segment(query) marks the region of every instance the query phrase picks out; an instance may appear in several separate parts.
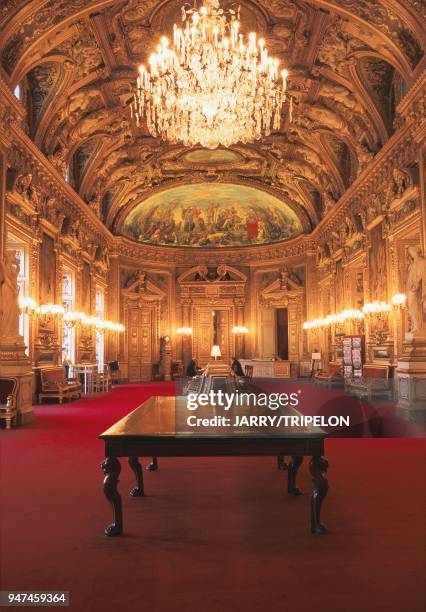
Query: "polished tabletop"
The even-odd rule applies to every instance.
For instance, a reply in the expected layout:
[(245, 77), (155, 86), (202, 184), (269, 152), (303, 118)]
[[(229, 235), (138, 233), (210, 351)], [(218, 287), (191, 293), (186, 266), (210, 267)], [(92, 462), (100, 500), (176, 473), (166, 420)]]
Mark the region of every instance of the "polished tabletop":
[[(311, 425), (305, 426), (301, 424), (290, 424), (291, 419), (279, 419), (279, 417), (295, 417), (302, 418), (302, 414), (293, 408), (289, 407), (273, 410), (263, 406), (242, 406), (232, 405), (230, 409), (226, 411), (223, 407), (208, 405), (192, 411), (187, 408), (187, 396), (176, 397), (156, 396), (150, 398), (100, 435), (100, 439), (135, 438), (211, 438), (293, 438), (324, 438), (327, 434), (323, 429)], [(268, 417), (266, 422), (270, 424), (269, 417), (277, 417), (274, 423), (280, 422), (278, 426), (267, 424), (249, 426), (242, 417), (261, 417)], [(196, 423), (198, 419), (210, 419), (208, 424), (197, 424), (192, 426), (187, 423), (190, 416), (191, 422)], [(219, 419), (229, 419), (229, 424), (225, 425)], [(215, 425), (214, 417), (218, 417), (219, 423)]]

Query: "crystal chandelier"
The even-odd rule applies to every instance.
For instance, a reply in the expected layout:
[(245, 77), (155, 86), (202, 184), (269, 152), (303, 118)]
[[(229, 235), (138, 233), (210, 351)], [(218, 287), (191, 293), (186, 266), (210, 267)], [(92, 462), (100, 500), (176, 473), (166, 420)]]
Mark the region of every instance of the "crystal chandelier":
[(149, 67), (140, 66), (135, 97), (131, 107), (133, 116), (138, 126), (145, 117), (149, 133), (171, 143), (182, 142), (188, 146), (199, 144), (211, 150), (221, 145), (226, 147), (238, 142), (252, 142), (266, 136), (280, 128), (282, 106), (285, 100), (287, 70), (279, 71), (279, 61), (269, 57), (263, 39), (257, 39), (256, 33), (250, 33), (246, 42), (240, 33), (239, 8), (226, 10), (220, 8), (218, 0), (205, 0), (201, 9), (182, 7), (183, 29), (174, 25), (173, 46), (165, 36), (149, 59)]

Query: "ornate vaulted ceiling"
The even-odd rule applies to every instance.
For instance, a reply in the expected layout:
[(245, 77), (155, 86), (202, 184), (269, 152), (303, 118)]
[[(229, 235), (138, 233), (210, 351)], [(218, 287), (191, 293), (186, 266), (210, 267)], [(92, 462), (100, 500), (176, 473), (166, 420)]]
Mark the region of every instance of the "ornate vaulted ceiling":
[(126, 215), (149, 195), (181, 184), (203, 182), (237, 183), (259, 188), (282, 199), (298, 216), (305, 231), (317, 225), (385, 143), (395, 128), (395, 106), (412, 83), (425, 41), (423, 26), (426, 14), (422, 0), (241, 0), (243, 32), (255, 30), (267, 39), (269, 50), (290, 69), (289, 90), (294, 99), (293, 120), (289, 121), (288, 108), (284, 109), (281, 130), (260, 143), (236, 146), (207, 155), (201, 150), (167, 145), (151, 137), (145, 128), (134, 128), (128, 109), (138, 64), (144, 62), (161, 35), (170, 33), (174, 22), (180, 19), (181, 0), (3, 0), (0, 6), (0, 60), (13, 88), (20, 83), (28, 110), (28, 134), (111, 230), (117, 231)]

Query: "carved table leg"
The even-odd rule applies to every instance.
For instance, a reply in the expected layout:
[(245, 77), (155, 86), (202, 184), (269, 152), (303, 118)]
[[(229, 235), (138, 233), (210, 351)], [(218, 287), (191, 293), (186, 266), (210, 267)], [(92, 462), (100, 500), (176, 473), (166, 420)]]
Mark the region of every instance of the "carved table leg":
[(277, 469), (280, 470), (286, 470), (288, 466), (287, 465), (285, 462), (284, 457), (283, 455), (278, 455), (277, 458)]
[(322, 503), (328, 492), (328, 482), (326, 474), (328, 467), (328, 461), (322, 457), (312, 457), (310, 464), (310, 472), (312, 476), (314, 487), (311, 500), (311, 533), (323, 535), (327, 533), (327, 530), (325, 526), (321, 524), (320, 516)]
[(113, 521), (105, 530), (105, 534), (108, 536), (114, 536), (122, 534), (123, 530), (122, 511), (121, 497), (120, 496), (117, 489), (119, 475), (121, 471), (121, 466), (119, 460), (116, 458), (107, 457), (101, 464), (102, 469), (105, 475), (103, 483), (103, 488), (105, 496), (111, 504), (113, 511)]
[(138, 457), (134, 456), (128, 458), (129, 465), (134, 473), (136, 480), (136, 486), (131, 490), (130, 495), (134, 497), (144, 496), (143, 472), (142, 471), (141, 465), (138, 460)]
[(151, 463), (150, 463), (146, 466), (146, 470), (149, 471), (154, 471), (158, 470), (158, 466), (157, 457), (153, 455), (152, 459)]
[(303, 456), (292, 456), (291, 460), (288, 466), (288, 494), (292, 495), (297, 496), (301, 495), (301, 491), (296, 485), (296, 476), (299, 468), (303, 461)]

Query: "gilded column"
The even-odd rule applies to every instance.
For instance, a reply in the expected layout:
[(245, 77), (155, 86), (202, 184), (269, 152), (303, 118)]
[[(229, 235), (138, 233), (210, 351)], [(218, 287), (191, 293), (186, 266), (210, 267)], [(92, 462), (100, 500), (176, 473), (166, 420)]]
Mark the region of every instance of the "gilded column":
[[(182, 337), (182, 360), (184, 369), (192, 356), (192, 336), (184, 335)], [(192, 303), (190, 298), (181, 298), (182, 316), (182, 325), (185, 327), (191, 327), (191, 305)], [(196, 333), (196, 329), (192, 331)]]
[(5, 204), (6, 182), (6, 155), (4, 151), (0, 148), (0, 259), (3, 259), (5, 246)]
[[(125, 321), (120, 319), (120, 302), (121, 298), (120, 283), (120, 275), (119, 262), (117, 256), (112, 256), (111, 253), (109, 258), (110, 266), (108, 271), (107, 294), (106, 292), (107, 301), (106, 318), (115, 322), (125, 324)], [(113, 361), (118, 360), (120, 351), (119, 348), (120, 338), (121, 334), (108, 331), (108, 340), (106, 350), (106, 361)]]
[[(235, 298), (234, 302), (235, 306), (235, 324), (238, 326), (244, 326), (244, 314), (245, 298)], [(237, 358), (245, 358), (245, 336), (238, 334), (235, 337), (235, 353)]]

